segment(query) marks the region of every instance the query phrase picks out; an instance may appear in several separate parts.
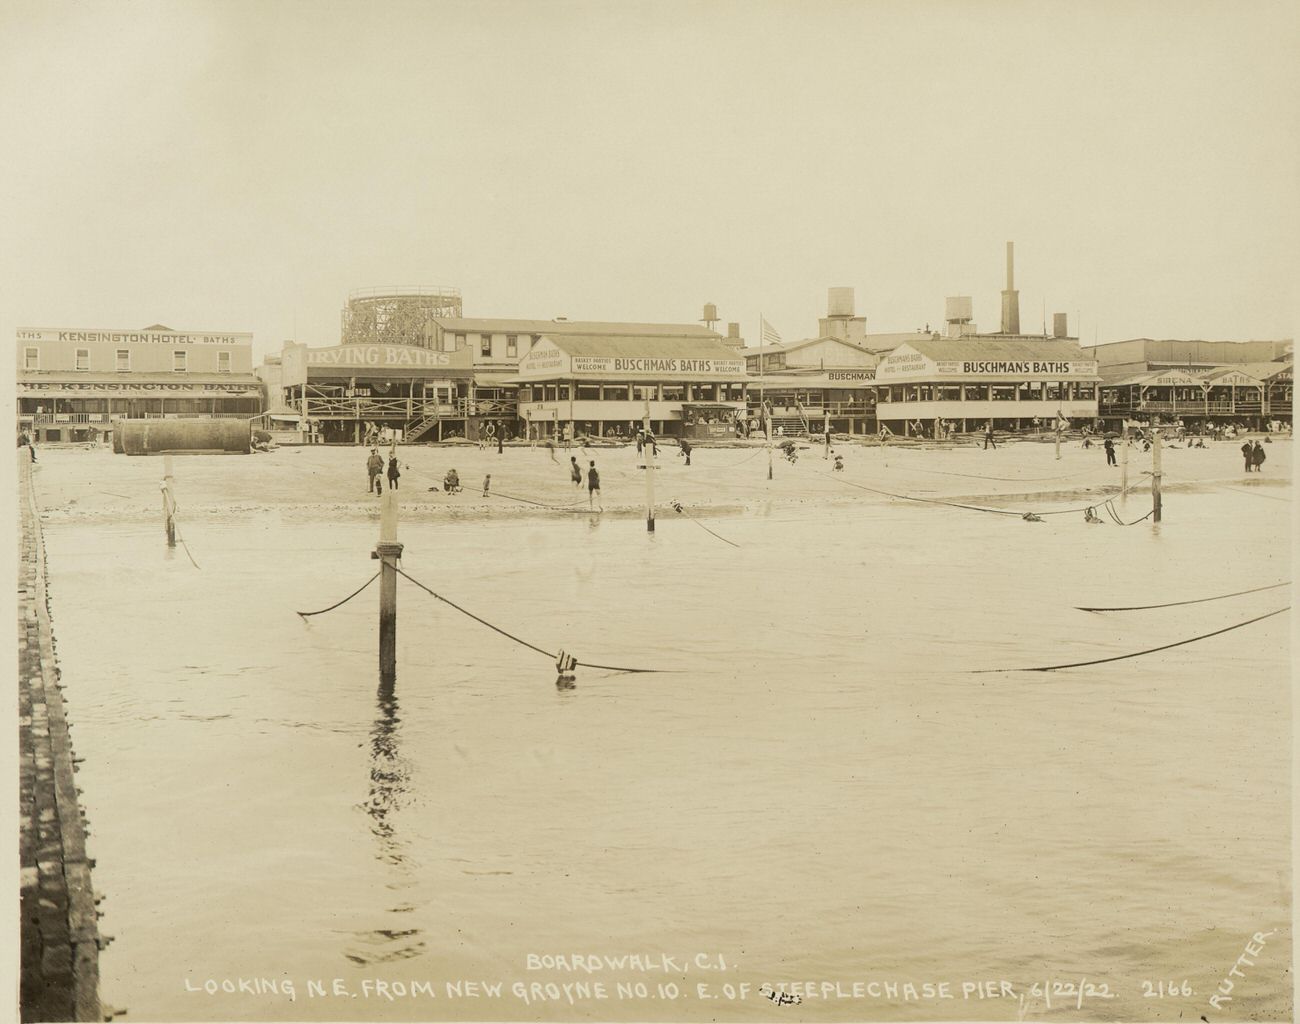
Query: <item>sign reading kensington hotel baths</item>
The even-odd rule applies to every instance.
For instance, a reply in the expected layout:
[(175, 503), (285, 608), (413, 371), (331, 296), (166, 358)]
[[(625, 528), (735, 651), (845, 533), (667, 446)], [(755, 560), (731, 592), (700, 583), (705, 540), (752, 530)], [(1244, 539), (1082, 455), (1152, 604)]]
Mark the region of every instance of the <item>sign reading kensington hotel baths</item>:
[(947, 379), (986, 379), (991, 378), (1060, 380), (1075, 378), (1094, 378), (1097, 373), (1097, 362), (1093, 360), (1047, 359), (933, 359), (905, 344), (886, 356), (879, 365), (876, 378), (878, 382), (938, 380)]

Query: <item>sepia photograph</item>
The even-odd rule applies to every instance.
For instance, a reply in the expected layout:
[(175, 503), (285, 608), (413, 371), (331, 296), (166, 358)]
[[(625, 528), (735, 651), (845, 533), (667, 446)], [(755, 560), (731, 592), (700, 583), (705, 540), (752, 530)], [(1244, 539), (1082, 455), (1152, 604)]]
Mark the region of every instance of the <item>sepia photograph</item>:
[(1293, 763), (1294, 339), (1300, 269), (1300, 10), (1273, 0), (1059, 4), (1021, 0), (9, 0), (0, 7), (0, 333), (11, 345), (3, 394), (17, 442), (8, 466), (17, 634), (12, 686), (5, 1020), (135, 1022), (1197, 1022), (1293, 1021)]

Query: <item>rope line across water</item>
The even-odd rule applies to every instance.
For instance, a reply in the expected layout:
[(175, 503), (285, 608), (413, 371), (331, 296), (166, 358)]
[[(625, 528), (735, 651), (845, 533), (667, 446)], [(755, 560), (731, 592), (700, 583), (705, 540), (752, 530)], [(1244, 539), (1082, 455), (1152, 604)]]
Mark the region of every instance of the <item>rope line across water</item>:
[[(512, 634), (464, 608), (432, 590), (397, 567), (396, 572), (435, 598), (472, 619), (515, 642), (553, 660), (557, 659), (557, 654), (547, 651)], [(607, 665), (576, 661), (577, 665), (589, 668), (625, 673), (659, 673), (665, 670)]]
[(1072, 668), (1089, 666), (1130, 659), (1196, 642), (1229, 632), (1286, 612), (1291, 608), (1288, 606), (1245, 621), (1203, 635), (1132, 653), (1080, 662), (1047, 666), (974, 670), (973, 674), (1007, 673), (1020, 671), (1031, 672), (1046, 672)]
[(305, 619), (309, 617), (319, 615), (333, 610), (348, 602), (362, 592), (379, 577), (380, 573), (377, 571), (369, 580), (354, 592), (338, 602), (326, 608), (317, 611), (309, 612), (295, 612)]
[(1291, 581), (1284, 582), (1212, 597), (1141, 606), (1109, 607), (1090, 607), (1076, 606), (1076, 609), (1089, 612), (1109, 612), (1156, 609), (1202, 603), (1271, 590), (1291, 585)]

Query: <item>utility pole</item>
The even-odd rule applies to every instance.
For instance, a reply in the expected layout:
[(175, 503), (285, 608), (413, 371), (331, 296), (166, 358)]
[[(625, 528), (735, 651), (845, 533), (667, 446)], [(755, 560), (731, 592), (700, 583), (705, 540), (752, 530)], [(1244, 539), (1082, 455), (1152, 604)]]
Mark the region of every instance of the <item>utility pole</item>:
[(1121, 501), (1126, 498), (1128, 487), (1129, 463), (1129, 442), (1127, 417), (1123, 423), (1123, 431), (1120, 439), (1121, 449)]

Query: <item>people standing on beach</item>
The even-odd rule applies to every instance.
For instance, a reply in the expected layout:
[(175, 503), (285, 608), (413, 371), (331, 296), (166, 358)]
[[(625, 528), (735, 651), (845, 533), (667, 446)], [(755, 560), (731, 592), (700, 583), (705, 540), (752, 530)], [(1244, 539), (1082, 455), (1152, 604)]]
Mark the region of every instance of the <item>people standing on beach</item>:
[(503, 452), (504, 428), (504, 424), (499, 431), (495, 434), (497, 449), (497, 454), (500, 456)]
[(1251, 444), (1248, 440), (1241, 447), (1242, 452), (1245, 464), (1245, 471), (1249, 472), (1253, 469), (1254, 460), (1253, 449)]
[(990, 420), (987, 424), (984, 436), (984, 450), (986, 450), (991, 446), (996, 450), (997, 448), (992, 421)]
[(373, 448), (366, 462), (369, 480), (368, 492), (382, 493), (382, 485), (381, 474), (384, 468), (384, 461), (377, 448)]
[(394, 455), (389, 458), (387, 469), (387, 475), (389, 490), (395, 490), (399, 488), (398, 481), (400, 474), (397, 457)]
[(1263, 463), (1266, 458), (1266, 454), (1260, 442), (1257, 439), (1254, 443), (1252, 453), (1252, 461), (1256, 472), (1261, 472)]
[(595, 503), (599, 506), (599, 510), (603, 512), (603, 503), (600, 496), (600, 478), (594, 460), (589, 462), (588, 479), (589, 501), (589, 509)]
[(491, 474), (487, 474), (484, 479), (483, 486), (483, 497), (489, 497)]
[(1113, 439), (1106, 437), (1103, 446), (1105, 450), (1107, 463), (1108, 467), (1117, 465)]
[(833, 431), (828, 423), (825, 428), (825, 448), (824, 459), (829, 460), (831, 452), (832, 438)]
[(580, 488), (582, 484), (582, 472), (575, 456), (571, 456), (571, 460), (570, 472), (571, 480), (575, 488)]
[(686, 439), (682, 437), (679, 442), (681, 453), (684, 457), (686, 466), (691, 466), (691, 457), (692, 447)]

